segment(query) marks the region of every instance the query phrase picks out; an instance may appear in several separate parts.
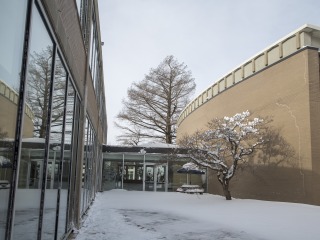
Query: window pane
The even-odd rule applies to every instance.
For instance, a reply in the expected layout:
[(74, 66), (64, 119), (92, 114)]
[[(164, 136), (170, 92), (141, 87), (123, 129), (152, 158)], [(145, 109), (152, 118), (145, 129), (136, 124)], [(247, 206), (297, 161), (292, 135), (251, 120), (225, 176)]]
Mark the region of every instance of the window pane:
[[(77, 163), (78, 155), (77, 157), (78, 141), (79, 126), (80, 110), (80, 98), (76, 97), (74, 91), (72, 96), (69, 89), (75, 89), (70, 87), (73, 84), (69, 83), (68, 91), (67, 110), (67, 119), (66, 124), (65, 139), (68, 139), (69, 135), (70, 143), (69, 148), (71, 163), (71, 177), (73, 181), (71, 181), (71, 187), (69, 195), (69, 201), (70, 203), (68, 211), (68, 221), (67, 225), (69, 229), (73, 226), (73, 222), (74, 216), (78, 213), (75, 213), (73, 206), (75, 206), (78, 199), (76, 199), (76, 183), (74, 180), (78, 178), (77, 174), (77, 170), (78, 166)], [(67, 129), (72, 129), (72, 132), (68, 133)], [(71, 104), (71, 98), (72, 100), (72, 106), (74, 106), (74, 108), (69, 107)], [(66, 127), (69, 125), (71, 127)], [(67, 148), (65, 153), (66, 155)], [(67, 144), (66, 142), (66, 146), (68, 146)], [(70, 119), (70, 121), (67, 120)], [(72, 118), (73, 115), (73, 120)], [(72, 126), (73, 123), (73, 128)]]
[(87, 163), (89, 155), (89, 147), (88, 143), (89, 139), (88, 140), (89, 130), (89, 122), (87, 118), (86, 117), (85, 130), (85, 136), (84, 143), (85, 145), (84, 150), (84, 156), (82, 170), (82, 186), (81, 191), (82, 191), (81, 195), (82, 197), (81, 212), (82, 214), (85, 210), (86, 206), (86, 192), (87, 174)]
[(90, 38), (90, 43), (89, 47), (90, 51), (90, 55), (89, 60), (90, 68), (92, 71), (92, 65), (93, 51), (93, 47), (94, 37), (93, 32), (94, 34), (94, 29), (93, 20), (91, 23)]
[[(62, 142), (63, 130), (64, 110), (65, 98), (66, 80), (67, 74), (65, 69), (61, 61), (58, 55), (55, 62), (55, 72), (53, 84), (53, 93), (52, 100), (51, 117), (50, 140), (50, 151), (47, 170), (47, 181), (45, 199), (45, 206), (43, 224), (43, 239), (51, 239), (54, 237), (56, 212), (58, 192), (61, 196), (65, 193), (60, 189), (61, 180), (60, 182), (60, 174), (63, 170), (64, 158), (62, 162), (61, 156), (61, 152), (63, 147)], [(59, 212), (59, 214), (64, 216), (63, 220), (65, 221), (65, 212)]]
[(7, 215), (7, 211), (9, 196), (11, 184), (13, 153), (13, 141), (8, 139), (14, 139), (15, 133), (18, 98), (19, 98), (20, 74), (22, 58), (26, 9), (27, 1), (13, 0), (6, 0), (1, 2), (0, 15), (0, 30), (1, 34), (0, 43), (0, 239), (4, 239), (5, 230)]
[(40, 15), (36, 7), (34, 5), (32, 11), (30, 43), (27, 70), (26, 89), (26, 99), (25, 110), (29, 114), (24, 118), (23, 129), (23, 134), (21, 156), (20, 163), (18, 188), (16, 192), (16, 207), (13, 239), (36, 239), (39, 217), (39, 210), (42, 181), (42, 176), (45, 171), (44, 167), (45, 139), (47, 128), (49, 96), (50, 92), (51, 76), (53, 44)]
[(79, 17), (81, 20), (81, 2), (83, 1), (79, 0), (76, 0), (77, 8)]
[(64, 158), (62, 162), (61, 182), (60, 205), (59, 215), (58, 228), (58, 240), (65, 233), (66, 225), (67, 209), (67, 205), (69, 185), (70, 166), (71, 156), (71, 149), (73, 130), (73, 119), (75, 119), (74, 112), (74, 107), (75, 91), (71, 83), (69, 83), (68, 88), (68, 94), (66, 110), (66, 114), (65, 137)]

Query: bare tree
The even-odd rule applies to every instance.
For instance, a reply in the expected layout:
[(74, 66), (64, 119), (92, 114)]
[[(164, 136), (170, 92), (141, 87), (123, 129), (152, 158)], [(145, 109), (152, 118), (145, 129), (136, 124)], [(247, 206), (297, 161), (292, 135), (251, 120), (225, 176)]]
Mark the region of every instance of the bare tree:
[(117, 123), (115, 123), (115, 126), (124, 130), (122, 134), (117, 136), (117, 141), (121, 143), (122, 145), (137, 146), (141, 141), (142, 136), (141, 135), (141, 130), (135, 126), (122, 126)]
[(249, 119), (250, 115), (249, 111), (235, 114), (233, 117), (225, 117), (221, 119), (215, 118), (208, 123), (208, 130), (203, 131), (199, 131), (190, 136), (185, 136), (177, 143), (182, 147), (188, 149), (188, 156), (196, 163), (201, 166), (207, 167), (217, 172), (217, 176), (218, 180), (222, 186), (224, 194), (227, 200), (231, 200), (231, 194), (229, 190), (229, 184), (236, 172), (239, 163), (245, 161), (248, 157), (250, 155), (254, 153), (258, 146), (264, 143), (264, 120), (259, 118)]
[[(33, 121), (34, 123), (34, 137), (45, 138), (46, 127), (48, 115), (48, 110), (50, 98), (50, 93), (52, 69), (52, 47), (49, 46), (40, 52), (34, 52), (31, 56), (28, 73), (28, 81), (27, 102), (31, 107), (34, 117)], [(53, 97), (51, 127), (54, 129), (62, 125), (65, 86), (66, 76), (61, 62), (57, 61), (55, 68), (55, 82), (53, 90), (54, 92)]]
[(127, 99), (123, 100), (123, 109), (117, 116), (118, 121), (117, 126), (124, 131), (121, 138), (123, 140), (126, 138), (132, 138), (132, 136), (139, 136), (139, 139), (156, 139), (170, 144), (175, 141), (176, 133), (176, 123), (179, 115), (189, 100), (195, 89), (194, 79), (184, 63), (180, 63), (172, 56), (167, 56), (159, 65), (157, 68), (152, 68), (142, 81), (133, 83), (129, 89)]

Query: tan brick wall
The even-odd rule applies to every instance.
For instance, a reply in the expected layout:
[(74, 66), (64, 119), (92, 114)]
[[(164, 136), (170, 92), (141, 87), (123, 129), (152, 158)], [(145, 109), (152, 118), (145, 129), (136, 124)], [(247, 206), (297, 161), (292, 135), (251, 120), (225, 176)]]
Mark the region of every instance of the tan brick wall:
[[(319, 58), (318, 51), (314, 49), (305, 49), (281, 61), (242, 81), (211, 99), (193, 112), (183, 120), (178, 128), (177, 139), (187, 133), (191, 133), (199, 129), (205, 129), (207, 121), (215, 117), (231, 116), (238, 112), (248, 110), (257, 116), (265, 117), (270, 115), (273, 119), (272, 125), (280, 128), (282, 134), (286, 139), (295, 149), (298, 155), (297, 168), (283, 171), (287, 176), (279, 176), (281, 171), (270, 171), (266, 168), (260, 175), (266, 177), (266, 181), (271, 178), (273, 183), (269, 189), (277, 189), (281, 192), (299, 185), (299, 190), (288, 193), (280, 198), (277, 194), (267, 194), (270, 197), (266, 197), (266, 185), (262, 183), (255, 182), (256, 178), (251, 178), (250, 184), (247, 182), (249, 178), (244, 179), (240, 178), (232, 185), (237, 185), (237, 189), (246, 188), (246, 194), (242, 194), (238, 192), (237, 196), (260, 198), (272, 200), (291, 199), (296, 201), (320, 204), (319, 178), (320, 134), (319, 126), (320, 120), (320, 107), (319, 100), (320, 96), (319, 79)], [(213, 178), (211, 186), (214, 186), (217, 179)], [(209, 188), (213, 192), (219, 191)], [(277, 175), (271, 174), (277, 172)]]

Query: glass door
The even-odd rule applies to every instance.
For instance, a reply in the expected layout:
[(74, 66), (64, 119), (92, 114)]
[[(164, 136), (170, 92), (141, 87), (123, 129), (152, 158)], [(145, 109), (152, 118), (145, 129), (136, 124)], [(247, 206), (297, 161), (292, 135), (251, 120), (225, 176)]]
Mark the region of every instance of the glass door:
[(145, 168), (145, 189), (143, 190), (148, 191), (154, 191), (154, 166), (152, 165), (146, 165)]
[(146, 164), (145, 167), (145, 191), (167, 191), (168, 181), (167, 165), (166, 164), (156, 165)]

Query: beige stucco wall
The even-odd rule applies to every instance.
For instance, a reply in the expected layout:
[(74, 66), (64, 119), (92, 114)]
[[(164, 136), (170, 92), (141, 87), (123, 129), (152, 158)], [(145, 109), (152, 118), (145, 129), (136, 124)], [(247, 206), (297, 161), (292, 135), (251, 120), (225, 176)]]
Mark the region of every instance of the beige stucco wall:
[[(273, 119), (272, 124), (281, 129), (281, 133), (295, 149), (297, 154), (297, 159), (291, 161), (297, 161), (295, 170), (287, 165), (285, 173), (289, 177), (281, 176), (274, 176), (275, 171), (279, 175), (279, 169), (271, 172), (265, 168), (261, 174), (273, 182), (267, 190), (265, 185), (256, 183), (254, 176), (248, 183), (249, 176), (244, 180), (240, 178), (236, 181), (237, 189), (245, 187), (245, 191), (234, 190), (236, 196), (260, 198), (264, 199), (294, 201), (320, 204), (319, 178), (320, 134), (320, 106), (319, 101), (320, 97), (319, 78), (319, 57), (317, 49), (311, 48), (305, 48), (275, 64), (268, 67), (222, 92), (205, 103), (185, 118), (179, 125), (177, 135), (178, 139), (199, 129), (204, 129), (209, 120), (216, 117), (231, 116), (236, 113), (248, 110), (256, 116), (264, 117), (269, 116)], [(216, 184), (216, 178), (212, 179), (211, 187)], [(272, 189), (278, 189), (275, 194), (271, 194)], [(212, 192), (220, 191), (216, 188), (211, 188)], [(284, 194), (290, 188), (292, 193)]]

